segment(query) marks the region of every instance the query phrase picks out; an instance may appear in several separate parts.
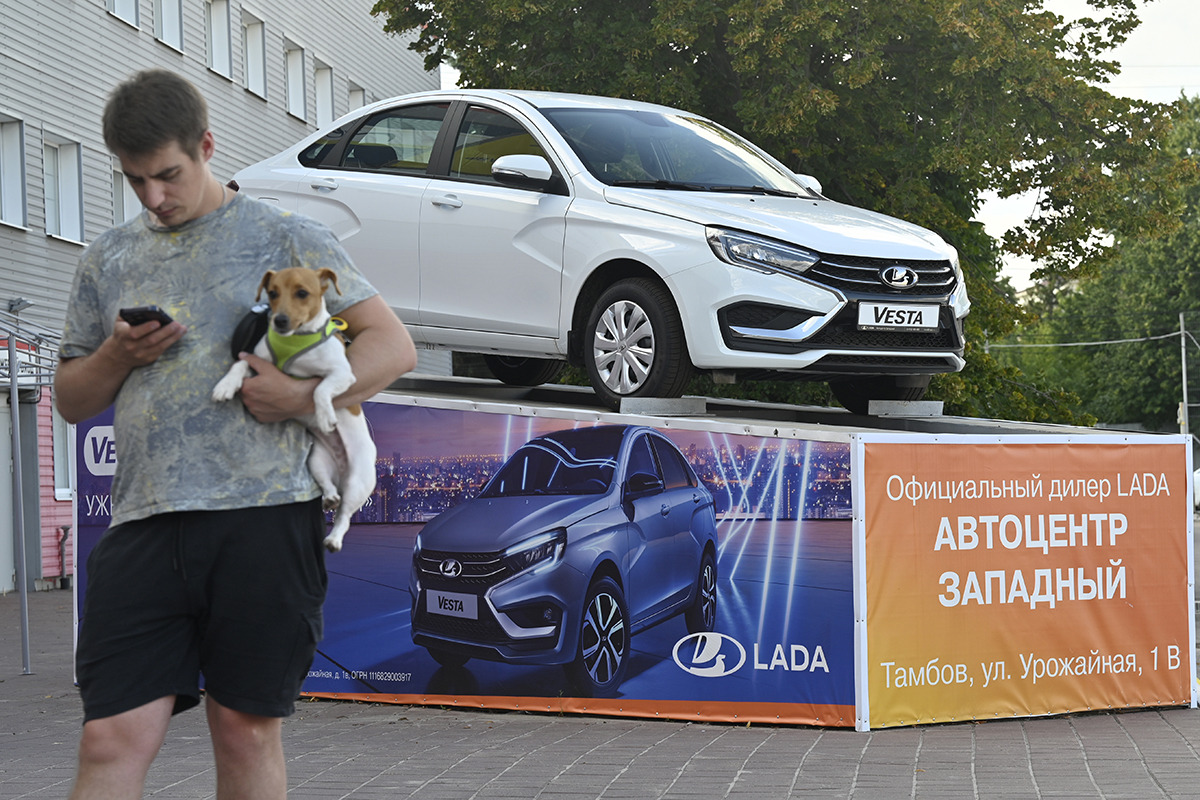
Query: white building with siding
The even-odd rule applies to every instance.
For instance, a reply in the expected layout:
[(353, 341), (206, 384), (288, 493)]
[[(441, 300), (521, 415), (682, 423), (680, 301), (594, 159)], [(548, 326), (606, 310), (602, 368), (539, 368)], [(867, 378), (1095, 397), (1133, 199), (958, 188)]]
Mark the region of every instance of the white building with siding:
[(109, 91), (129, 74), (152, 66), (174, 70), (198, 85), (210, 103), (210, 123), (218, 144), (212, 171), (222, 179), (302, 138), (321, 124), (366, 103), (394, 95), (439, 88), (438, 74), (424, 72), (420, 56), (407, 49), (408, 39), (383, 34), (383, 21), (370, 15), (373, 0), (340, 0), (336, 4), (311, 0), (53, 0), (0, 0), (0, 270), (0, 308), (17, 296), (35, 302), (22, 316), (51, 328), (60, 327), (67, 294), (82, 246), (139, 208), (102, 140), (100, 118)]
[[(251, 0), (0, 0), (0, 318), (60, 331), (75, 270), (83, 247), (112, 225), (141, 210), (101, 137), (101, 114), (109, 92), (128, 75), (145, 68), (160, 67), (176, 71), (195, 83), (207, 98), (217, 149), (211, 168), (221, 180), (299, 140), (320, 125), (362, 105), (394, 95), (439, 88), (438, 74), (424, 72), (421, 57), (406, 48), (411, 39), (383, 34), (383, 20), (370, 16), (373, 0)], [(69, 488), (53, 485), (60, 466), (68, 436), (52, 436), (49, 389), (38, 402), (42, 481), (41, 526), (41, 579), (73, 572), (68, 553), (64, 571), (56, 542), (70, 519)], [(4, 531), (11, 509), (0, 506), (0, 553), (11, 547), (12, 530)], [(7, 574), (0, 574), (0, 591), (12, 587)]]

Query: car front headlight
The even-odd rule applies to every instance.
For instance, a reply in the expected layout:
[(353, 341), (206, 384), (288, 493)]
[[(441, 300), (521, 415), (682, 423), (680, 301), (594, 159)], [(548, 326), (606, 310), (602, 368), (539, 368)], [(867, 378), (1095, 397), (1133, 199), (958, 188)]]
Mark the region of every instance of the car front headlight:
[(706, 238), (717, 257), (727, 263), (767, 272), (783, 271), (801, 275), (820, 260), (820, 255), (803, 248), (746, 233), (708, 226), (706, 230)]
[(523, 541), (505, 550), (502, 557), (503, 562), (510, 571), (515, 574), (541, 564), (551, 563), (561, 558), (567, 541), (566, 529), (555, 529)]

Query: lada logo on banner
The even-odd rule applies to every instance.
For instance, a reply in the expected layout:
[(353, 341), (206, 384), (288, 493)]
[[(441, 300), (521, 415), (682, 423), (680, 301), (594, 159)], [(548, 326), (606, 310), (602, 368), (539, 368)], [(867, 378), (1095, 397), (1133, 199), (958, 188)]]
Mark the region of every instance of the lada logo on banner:
[(690, 635), (679, 640), (673, 648), (672, 656), (676, 664), (686, 672), (702, 677), (721, 677), (734, 673), (746, 662), (746, 651), (738, 641), (724, 634), (707, 632)]

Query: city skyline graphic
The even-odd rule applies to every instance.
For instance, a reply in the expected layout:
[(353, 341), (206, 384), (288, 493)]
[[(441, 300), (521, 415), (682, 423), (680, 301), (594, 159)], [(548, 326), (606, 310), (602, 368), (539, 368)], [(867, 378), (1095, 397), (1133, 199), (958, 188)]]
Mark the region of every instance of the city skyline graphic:
[[(510, 455), (529, 440), (554, 431), (596, 425), (592, 422), (373, 403), (364, 408), (377, 445), (377, 487), (366, 505), (354, 517), (354, 523), (425, 523), (453, 506), (477, 496)], [(764, 521), (852, 518), (849, 444), (670, 429), (658, 429), (676, 444), (714, 499), (723, 550), (745, 544), (751, 525)]]

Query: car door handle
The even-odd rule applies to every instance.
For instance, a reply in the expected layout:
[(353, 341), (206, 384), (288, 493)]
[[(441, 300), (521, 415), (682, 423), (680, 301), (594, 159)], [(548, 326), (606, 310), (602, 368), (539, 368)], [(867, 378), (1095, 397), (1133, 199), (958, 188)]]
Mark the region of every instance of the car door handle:
[(335, 190), (338, 188), (338, 184), (336, 180), (329, 178), (315, 178), (310, 183), (311, 188), (319, 190), (322, 189)]
[(452, 195), (447, 195), (445, 196), (435, 197), (431, 199), (431, 203), (436, 206), (442, 206), (454, 208), (460, 208), (463, 204), (462, 200)]
[(667, 504), (662, 504), (661, 509), (661, 513), (664, 517), (669, 515), (670, 511), (670, 506)]

